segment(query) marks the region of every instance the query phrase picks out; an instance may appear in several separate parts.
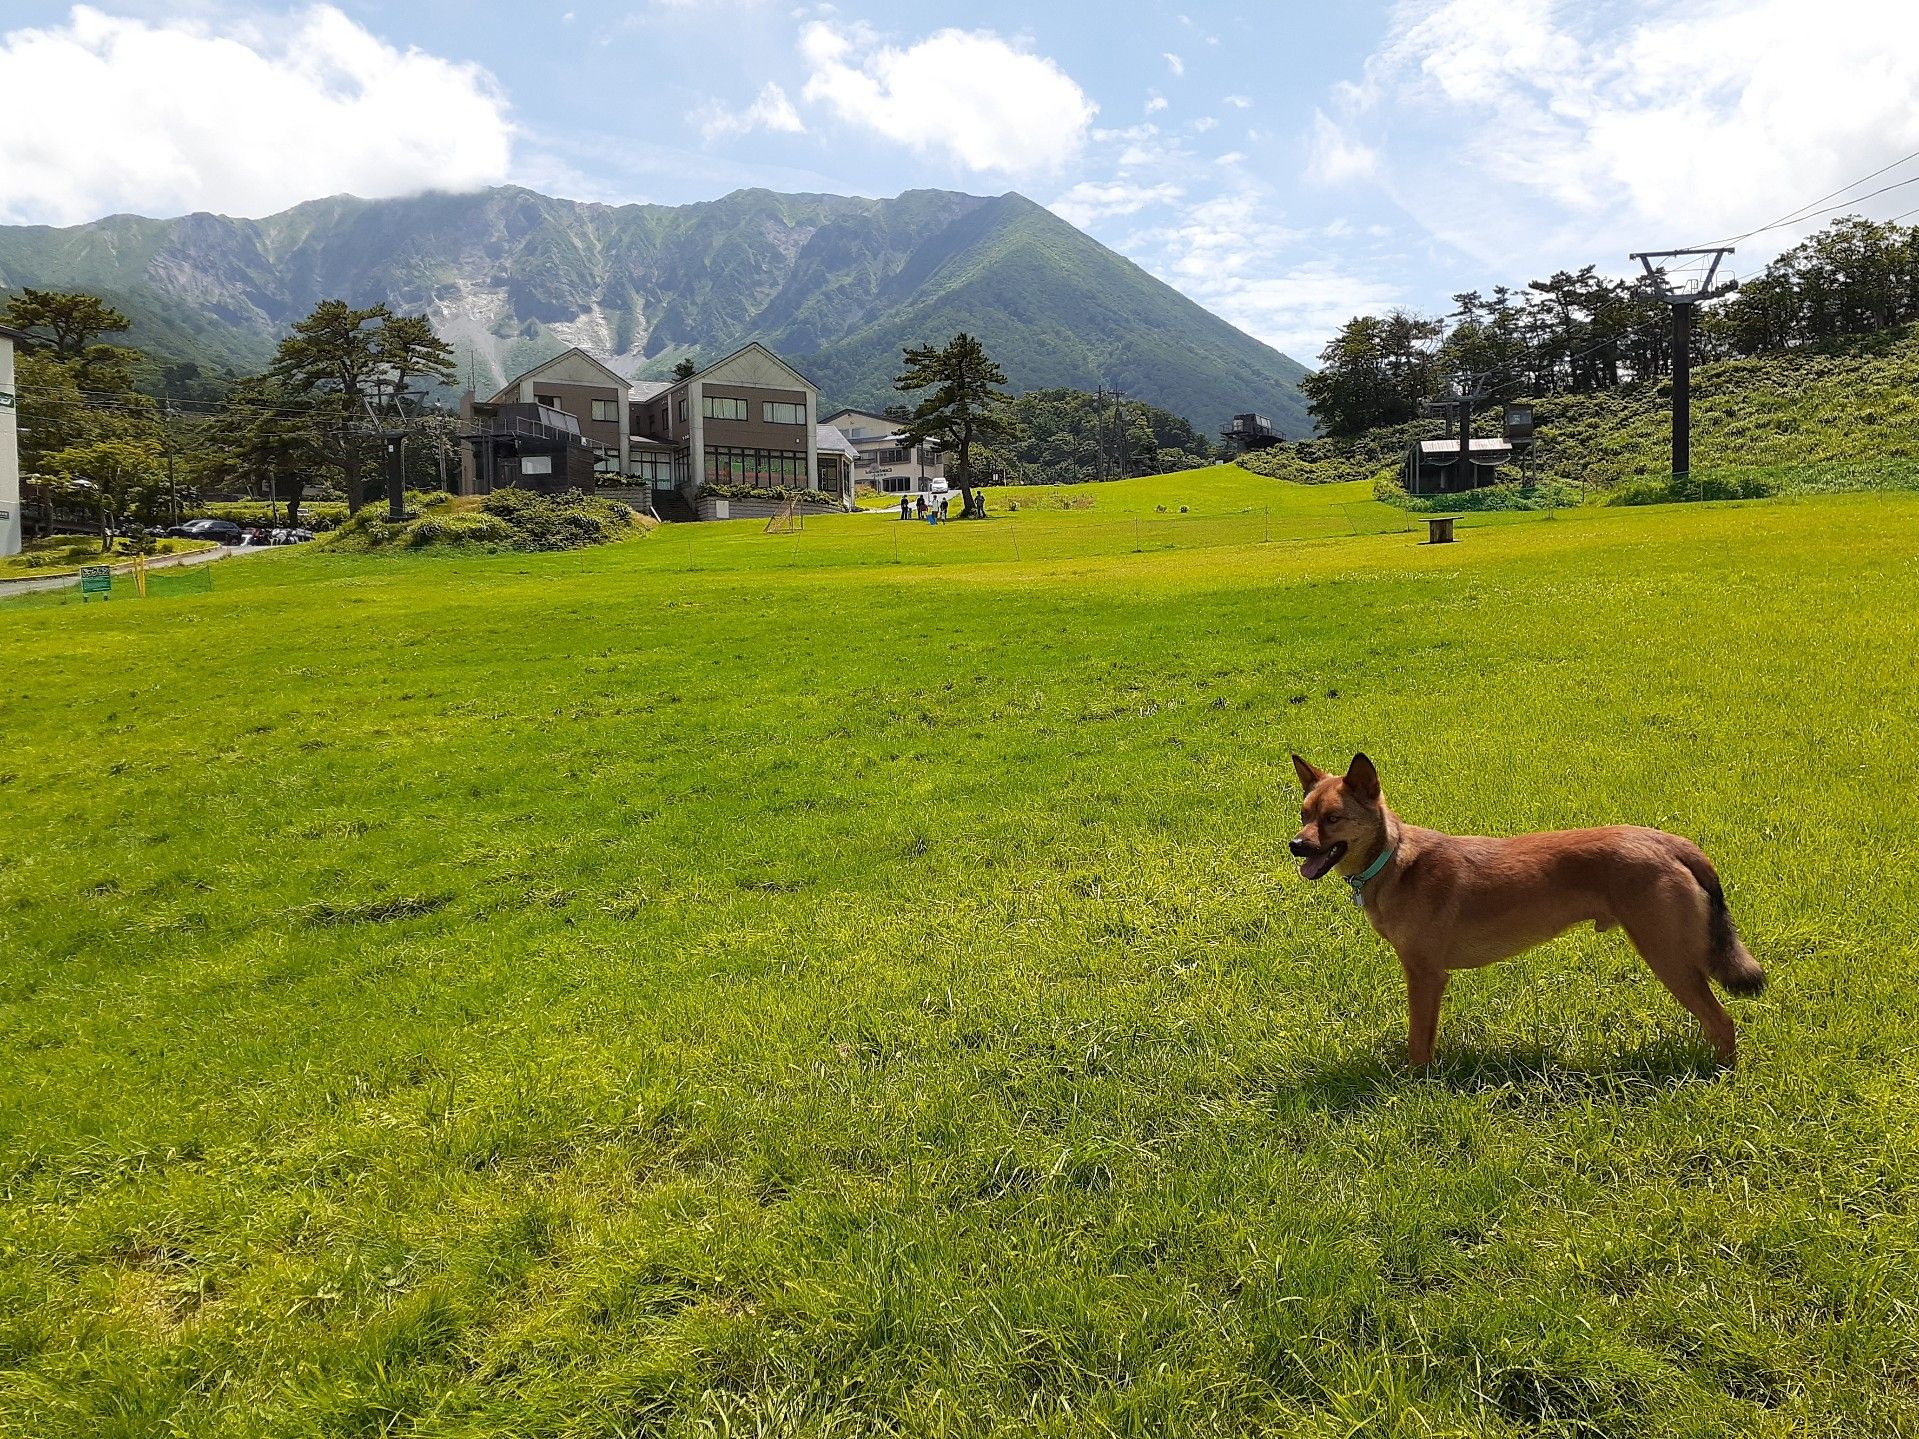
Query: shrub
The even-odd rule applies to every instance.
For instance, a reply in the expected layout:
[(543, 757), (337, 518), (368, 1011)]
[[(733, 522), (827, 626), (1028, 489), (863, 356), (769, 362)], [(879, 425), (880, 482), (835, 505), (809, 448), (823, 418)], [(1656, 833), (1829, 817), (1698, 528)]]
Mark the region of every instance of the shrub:
[(425, 516), (407, 528), (404, 541), (409, 548), (466, 543), (488, 545), (511, 545), (516, 537), (514, 529), (498, 516), (481, 512), (459, 511)]
[(1765, 498), (1779, 493), (1786, 487), (1778, 477), (1755, 473), (1740, 475), (1692, 475), (1683, 480), (1644, 477), (1625, 481), (1613, 487), (1604, 497), (1603, 504), (1628, 506), (1696, 501)]
[(700, 493), (705, 497), (786, 503), (796, 498), (804, 505), (837, 508), (840, 502), (836, 493), (793, 487), (758, 487), (742, 484), (710, 483), (702, 486)]
[(573, 490), (550, 496), (514, 486), (493, 491), (481, 504), (482, 512), (503, 522), (513, 533), (513, 546), (518, 549), (537, 551), (574, 549), (609, 542), (633, 525), (633, 511), (624, 504)]
[(1403, 488), (1394, 472), (1375, 477), (1372, 491), (1376, 500), (1416, 513), (1467, 513), (1497, 511), (1535, 511), (1574, 507), (1582, 502), (1576, 488), (1562, 481), (1547, 480), (1530, 487), (1510, 482), (1504, 482), (1461, 493), (1413, 496)]

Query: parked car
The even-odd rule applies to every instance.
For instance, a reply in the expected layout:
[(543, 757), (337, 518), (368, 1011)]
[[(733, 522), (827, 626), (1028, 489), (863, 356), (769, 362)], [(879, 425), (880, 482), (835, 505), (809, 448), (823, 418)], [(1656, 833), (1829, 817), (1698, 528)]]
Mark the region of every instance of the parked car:
[(229, 520), (205, 518), (188, 521), (168, 528), (165, 532), (167, 536), (172, 537), (215, 541), (222, 544), (237, 545), (243, 543), (244, 535), (239, 525)]
[(269, 539), (269, 543), (276, 546), (309, 542), (314, 538), (314, 532), (304, 528), (291, 528), (283, 527), (272, 530)]

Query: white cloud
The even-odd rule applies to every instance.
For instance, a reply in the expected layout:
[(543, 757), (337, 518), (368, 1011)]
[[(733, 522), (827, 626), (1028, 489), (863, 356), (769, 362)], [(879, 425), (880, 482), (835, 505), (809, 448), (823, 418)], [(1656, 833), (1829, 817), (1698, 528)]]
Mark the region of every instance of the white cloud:
[(1158, 95), (1151, 95), (1145, 106), (1146, 113), (1150, 114), (1167, 110), (1169, 103), (1167, 99)]
[[(1384, 133), (1415, 113), (1432, 134), (1476, 136), (1448, 168), (1410, 154), (1387, 177), (1403, 202), (1420, 212), (1446, 215), (1435, 231), (1481, 257), (1512, 261), (1516, 251), (1624, 250), (1630, 244), (1687, 244), (1745, 230), (1919, 147), (1919, 12), (1909, 0), (1822, 0), (1813, 19), (1804, 0), (1621, 0), (1606, 6), (1543, 5), (1534, 0), (1420, 0), (1400, 7), (1389, 39), (1369, 64), (1363, 83), (1344, 87), (1331, 104), (1348, 122)], [(1461, 180), (1462, 161), (1479, 175), (1478, 195), (1493, 202), (1473, 217), (1434, 209), (1432, 199)], [(1882, 216), (1919, 204), (1918, 192), (1908, 202), (1865, 207)], [(1758, 244), (1764, 250), (1792, 240), (1789, 233)]]
[(1240, 187), (1188, 208), (1173, 225), (1138, 232), (1127, 239), (1126, 248), (1158, 275), (1227, 320), (1286, 353), (1310, 362), (1328, 337), (1356, 313), (1376, 313), (1406, 302), (1398, 285), (1351, 272), (1341, 260), (1299, 254), (1302, 243), (1316, 240), (1310, 232), (1285, 224), (1270, 213), (1270, 197)]
[(941, 30), (903, 49), (883, 44), (865, 26), (839, 27), (821, 20), (804, 27), (800, 44), (809, 72), (804, 98), (828, 106), (843, 120), (921, 152), (942, 151), (969, 170), (1024, 174), (1055, 171), (1082, 149), (1097, 107), (1052, 59), (1025, 51), (990, 31)]
[(1181, 56), (1172, 52), (1166, 52), (1162, 55), (1174, 77), (1183, 76), (1185, 69), (1184, 62)]
[(1234, 108), (1241, 109), (1251, 108), (1253, 102), (1249, 97), (1242, 95), (1229, 95), (1224, 98), (1223, 103)]
[(1214, 163), (1221, 166), (1230, 166), (1242, 163), (1248, 158), (1243, 152), (1233, 151), (1219, 155), (1215, 158)]
[(805, 125), (781, 86), (769, 80), (764, 84), (753, 102), (744, 110), (730, 110), (715, 101), (690, 116), (700, 127), (707, 140), (744, 134), (757, 130), (794, 134), (805, 133)]
[(1052, 202), (1049, 208), (1070, 223), (1083, 228), (1101, 219), (1134, 214), (1150, 205), (1171, 203), (1180, 199), (1184, 192), (1179, 186), (1169, 183), (1146, 185), (1119, 180), (1111, 182), (1081, 181)]
[(1206, 116), (1194, 120), (1191, 125), (1196, 133), (1205, 133), (1216, 127), (1218, 123), (1216, 117)]
[(1316, 111), (1307, 172), (1307, 178), (1318, 184), (1335, 185), (1370, 177), (1376, 172), (1378, 157), (1373, 149), (1355, 138), (1321, 111)]
[(504, 98), (487, 71), (413, 49), (392, 48), (330, 5), (319, 5), (275, 26), (220, 25), (186, 19), (150, 23), (76, 6), (63, 26), (15, 29), (0, 36), (0, 96), (5, 96), (5, 134), (0, 136), (0, 221), (74, 223), (119, 210), (166, 214), (201, 208), (257, 217), (319, 195), (345, 191), (368, 197), (475, 188), (504, 179), (511, 162), (514, 131)]

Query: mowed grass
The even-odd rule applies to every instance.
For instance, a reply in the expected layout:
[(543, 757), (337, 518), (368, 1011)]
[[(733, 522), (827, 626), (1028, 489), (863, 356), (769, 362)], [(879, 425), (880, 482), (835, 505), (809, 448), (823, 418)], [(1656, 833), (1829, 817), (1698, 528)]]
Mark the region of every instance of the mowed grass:
[[(0, 1428), (17, 1435), (1898, 1434), (1919, 1430), (1919, 1085), (1915, 1081), (1919, 498), (1879, 496), (1587, 513), (1469, 530), (1449, 549), (1393, 533), (969, 563), (879, 563), (849, 516), (782, 538), (746, 525), (677, 528), (587, 554), (443, 558), (274, 553), (221, 565), (212, 595), (138, 605), (9, 601), (0, 646), (0, 934)], [(1408, 818), (1466, 832), (1633, 820), (1689, 833), (1715, 858), (1770, 989), (1734, 1003), (1743, 1066), (1715, 1074), (1689, 1021), (1615, 936), (1583, 933), (1453, 985), (1434, 1076), (1406, 1073), (1398, 967), (1336, 886), (1301, 883), (1283, 852), (1298, 812), (1289, 749), (1331, 763), (1364, 746)]]

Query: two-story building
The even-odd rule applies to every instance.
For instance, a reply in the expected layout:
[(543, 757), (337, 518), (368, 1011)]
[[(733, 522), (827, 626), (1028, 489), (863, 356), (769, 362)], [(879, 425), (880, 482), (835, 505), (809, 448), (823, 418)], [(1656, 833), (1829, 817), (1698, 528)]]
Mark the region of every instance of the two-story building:
[[(733, 510), (727, 491), (745, 489), (815, 491), (851, 506), (853, 448), (833, 428), (819, 424), (817, 387), (764, 346), (754, 341), (687, 378), (670, 381), (629, 380), (576, 347), (512, 379), (487, 402), (468, 401), (462, 411), (481, 419), (508, 415), (528, 406), (569, 415), (576, 423), (582, 445), (594, 451), (601, 486), (645, 487), (660, 513), (683, 518), (727, 517)], [(482, 445), (469, 443), (463, 460), (462, 489), (474, 494), (490, 487), (482, 473)], [(495, 483), (505, 471), (494, 465)]]
[(938, 447), (930, 442), (915, 446), (904, 445), (899, 434), (900, 422), (885, 416), (855, 409), (842, 409), (827, 417), (825, 422), (841, 432), (857, 453), (855, 476), (858, 483), (871, 484), (878, 492), (891, 495), (925, 493), (934, 479), (944, 476), (943, 463)]

